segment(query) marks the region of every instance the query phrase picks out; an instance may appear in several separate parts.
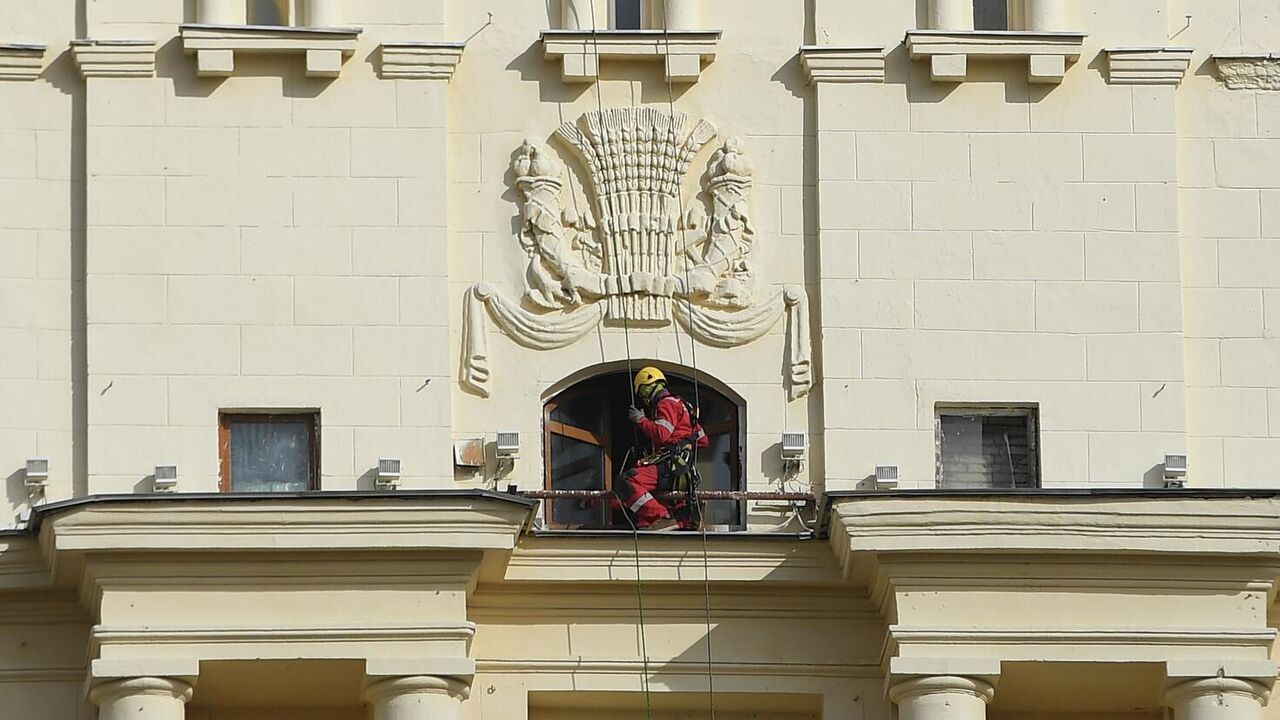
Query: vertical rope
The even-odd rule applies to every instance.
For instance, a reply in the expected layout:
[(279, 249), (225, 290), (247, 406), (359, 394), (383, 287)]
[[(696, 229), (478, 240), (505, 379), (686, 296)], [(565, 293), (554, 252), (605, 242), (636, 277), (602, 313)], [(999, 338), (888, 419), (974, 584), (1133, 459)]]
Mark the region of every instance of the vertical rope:
[[(640, 653), (642, 664), (642, 689), (644, 694), (647, 720), (653, 720), (650, 679), (649, 657), (647, 652), (646, 625), (644, 610), (644, 600), (638, 528), (624, 507), (623, 514), (632, 530), (634, 561), (636, 576), (636, 589)], [(603, 136), (602, 141), (607, 157), (608, 149), (608, 124), (604, 115), (601, 85), (602, 81), (598, 47), (598, 29), (594, 0), (589, 0), (592, 24), (592, 44), (596, 75), (595, 87), (598, 113)], [(624, 344), (627, 362), (628, 379), (627, 384), (632, 407), (636, 406), (636, 393), (633, 380), (634, 371), (629, 338), (629, 322), (627, 317), (625, 297), (619, 305), (624, 308), (623, 316)], [(614, 274), (620, 272), (617, 244), (615, 241), (612, 249)], [(633, 428), (638, 443), (638, 431)], [(611, 223), (615, 218), (608, 218)]]
[[(714, 660), (712, 639), (711, 594), (709, 575), (709, 559), (706, 510), (705, 505), (694, 497), (694, 503), (697, 508), (702, 547), (704, 598), (705, 639), (707, 651), (708, 706), (711, 720), (716, 719), (714, 679)], [(662, 0), (663, 35), (666, 54), (664, 72), (667, 84), (669, 114), (674, 117), (674, 91), (670, 68), (669, 0)], [(691, 362), (694, 387), (695, 407), (700, 411), (700, 385), (697, 361), (696, 340), (690, 332)], [(677, 186), (677, 195), (680, 213), (679, 221), (681, 252), (687, 250), (687, 230), (685, 216), (683, 188)], [(692, 305), (688, 295), (689, 283), (689, 260), (684, 258), (685, 300), (690, 317), (692, 317)], [(698, 449), (696, 441), (693, 447), (693, 464), (696, 469), (698, 458)]]

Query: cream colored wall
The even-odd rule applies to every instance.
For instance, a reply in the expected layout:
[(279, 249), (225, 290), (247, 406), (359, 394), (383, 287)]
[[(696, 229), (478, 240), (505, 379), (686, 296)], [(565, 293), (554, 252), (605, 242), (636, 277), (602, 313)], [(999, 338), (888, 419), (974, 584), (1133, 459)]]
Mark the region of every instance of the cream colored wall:
[[(474, 33), (449, 89), (449, 171), (451, 316), (454, 320), (450, 357), (461, 357), (461, 296), (473, 282), (489, 282), (508, 298), (518, 299), (527, 259), (516, 235), (517, 206), (509, 168), (512, 154), (527, 136), (544, 141), (573, 169), (576, 160), (550, 136), (561, 125), (599, 107), (642, 105), (668, 109), (669, 94), (658, 64), (602, 61), (603, 80), (597, 85), (560, 83), (560, 65), (543, 60), (537, 33), (556, 21), (558, 13), (526, 0), (498, 0), (487, 4), (452, 3), (449, 18), (450, 36), (458, 38)], [(691, 202), (714, 147), (731, 136), (739, 136), (756, 169), (750, 212), (758, 233), (753, 253), (763, 296), (787, 285), (807, 284), (816, 299), (810, 241), (815, 230), (812, 201), (807, 192), (813, 147), (807, 141), (806, 93), (795, 53), (807, 31), (804, 4), (722, 0), (704, 4), (706, 25), (724, 30), (715, 61), (706, 66), (698, 83), (671, 87), (677, 111), (714, 122), (721, 134), (693, 160), (685, 183), (685, 199)], [(542, 407), (552, 386), (583, 369), (605, 364), (626, 368), (628, 340), (635, 370), (648, 361), (693, 367), (727, 385), (746, 400), (746, 443), (743, 466), (750, 489), (776, 489), (782, 472), (776, 446), (783, 430), (812, 432), (815, 442), (811, 456), (821, 459), (816, 398), (790, 402), (783, 381), (784, 323), (767, 336), (747, 346), (726, 350), (701, 346), (692, 351), (687, 334), (673, 325), (657, 329), (607, 327), (560, 351), (528, 351), (490, 329), (489, 350), (494, 373), (491, 398), (483, 399), (455, 386), (453, 426), (456, 437), (492, 437), (496, 430), (519, 430), (526, 453), (501, 483), (516, 482), (526, 488), (542, 487), (541, 437)], [(570, 185), (579, 207), (589, 206), (581, 186), (582, 173), (576, 170)], [(798, 478), (802, 485), (821, 472), (814, 463)], [(482, 483), (484, 477), (459, 474), (466, 483)]]
[(89, 262), (90, 492), (149, 491), (148, 476), (156, 463), (177, 462), (183, 491), (216, 491), (218, 470), (216, 428), (219, 409), (315, 408), (321, 411), (322, 486), (326, 489), (370, 489), (378, 456), (400, 457), (405, 487), (444, 487), (451, 478), (449, 384), (453, 363), (442, 350), (447, 340), (444, 178), (444, 83), (381, 80), (370, 60), (383, 40), (441, 38), (440, 4), (349, 3), (347, 20), (365, 28), (356, 52), (336, 80), (305, 78), (302, 56), (238, 57), (233, 78), (197, 79), (194, 58), (182, 54), (174, 26), (193, 17), (179, 6), (126, 3), (94, 8), (89, 20), (91, 36), (155, 39), (160, 45), (158, 78), (89, 79), (88, 83)]
[[(36, 81), (0, 81), (0, 483), (0, 527), (13, 527), (28, 499), (22, 473), (27, 457), (47, 456), (51, 469), (47, 500), (60, 500), (83, 492), (84, 331), (83, 326), (83, 186), (78, 182), (82, 148), (73, 141), (83, 97), (74, 68), (65, 56)], [(0, 12), (0, 43), (36, 43), (49, 45), (48, 58), (56, 57), (77, 34), (74, 9), (69, 3), (19, 3)]]
[(816, 11), (821, 44), (890, 44), (885, 85), (820, 85), (817, 94), (820, 251), (827, 482), (829, 487), (853, 487), (879, 464), (899, 464), (904, 487), (932, 487), (936, 481), (934, 411), (937, 403), (1038, 403), (1043, 487), (1157, 485), (1164, 454), (1185, 448), (1185, 421), (1176, 184), (1174, 88), (1108, 84), (1103, 48), (1164, 43), (1163, 2), (1070, 2), (1070, 29), (1089, 32), (1081, 57), (1060, 86), (1028, 84), (1025, 58), (971, 63), (969, 80), (955, 85), (930, 82), (928, 63), (911, 61), (897, 39), (919, 19), (909, 3), (895, 4), (895, 13), (873, 11), (882, 4), (818, 1)]
[(1185, 352), (1188, 388), (1188, 431), (1195, 483), (1212, 486), (1263, 486), (1271, 484), (1272, 469), (1280, 458), (1280, 366), (1280, 340), (1280, 275), (1275, 272), (1280, 224), (1280, 101), (1276, 93), (1227, 89), (1212, 76), (1211, 54), (1239, 54), (1280, 46), (1280, 23), (1273, 8), (1262, 2), (1196, 2), (1185, 0), (1173, 4), (1169, 17), (1176, 30), (1192, 19), (1176, 41), (1198, 48), (1178, 102), (1179, 182), (1182, 211), (1183, 302), (1187, 319)]

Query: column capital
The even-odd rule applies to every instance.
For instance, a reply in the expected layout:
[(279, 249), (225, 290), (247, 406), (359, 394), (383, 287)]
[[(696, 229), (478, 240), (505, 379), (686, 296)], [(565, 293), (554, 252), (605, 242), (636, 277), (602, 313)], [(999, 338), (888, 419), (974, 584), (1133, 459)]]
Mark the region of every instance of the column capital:
[(989, 704), (994, 696), (995, 686), (986, 680), (974, 677), (947, 675), (938, 675), (910, 678), (899, 681), (889, 687), (888, 694), (889, 698), (893, 703), (898, 704), (917, 696), (937, 694), (962, 694), (978, 698)]
[(469, 698), (470, 684), (456, 678), (427, 675), (414, 675), (373, 680), (364, 690), (362, 699), (367, 702), (374, 702), (406, 694), (425, 694), (440, 695), (461, 701)]
[(157, 696), (180, 700), (185, 703), (190, 700), (193, 694), (193, 686), (188, 682), (174, 678), (158, 677), (136, 677), (102, 682), (89, 689), (88, 697), (91, 703), (99, 706), (110, 703), (123, 697), (146, 696)]
[(1196, 697), (1211, 695), (1234, 695), (1254, 700), (1265, 706), (1270, 696), (1270, 689), (1262, 683), (1247, 679), (1227, 677), (1207, 677), (1178, 682), (1168, 687), (1164, 695), (1164, 704), (1171, 707)]

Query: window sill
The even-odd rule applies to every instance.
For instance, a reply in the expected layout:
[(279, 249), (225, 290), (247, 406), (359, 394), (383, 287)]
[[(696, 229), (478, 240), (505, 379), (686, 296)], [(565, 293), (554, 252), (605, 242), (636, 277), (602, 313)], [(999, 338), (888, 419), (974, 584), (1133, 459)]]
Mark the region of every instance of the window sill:
[(541, 34), (545, 57), (550, 60), (560, 60), (562, 64), (562, 79), (567, 82), (594, 82), (599, 76), (598, 59), (641, 61), (663, 61), (666, 79), (675, 82), (693, 83), (699, 79), (703, 63), (714, 60), (721, 34), (719, 30), (674, 31), (652, 30), (601, 31), (549, 30)]
[(1237, 90), (1280, 90), (1280, 53), (1257, 53), (1240, 55), (1215, 55), (1211, 58), (1216, 66), (1219, 77), (1228, 89)]
[(1132, 48), (1108, 48), (1104, 50), (1108, 60), (1108, 82), (1117, 85), (1180, 85), (1190, 65), (1193, 52), (1193, 48), (1167, 47), (1136, 47)]
[(47, 49), (45, 45), (27, 44), (0, 44), (0, 80), (35, 80), (43, 70), (44, 57)]
[(931, 63), (931, 78), (936, 82), (962, 82), (967, 80), (968, 58), (999, 58), (1026, 59), (1029, 67), (1028, 78), (1030, 83), (1059, 84), (1064, 79), (1067, 63), (1079, 60), (1086, 35), (1082, 33), (1063, 32), (991, 31), (950, 31), (919, 30), (907, 32), (906, 45), (912, 59), (928, 58)]
[(432, 79), (449, 80), (461, 59), (466, 43), (428, 42), (399, 42), (397, 43), (383, 43), (380, 47), (380, 76), (384, 79)]
[(71, 48), (74, 60), (83, 78), (104, 77), (155, 77), (156, 44), (151, 41), (108, 41), (84, 39), (72, 41)]
[(306, 74), (310, 77), (337, 77), (346, 58), (355, 52), (357, 39), (362, 30), (358, 28), (315, 28), (272, 26), (236, 26), (185, 24), (180, 27), (184, 51), (197, 56), (197, 74), (203, 77), (229, 77), (234, 71), (235, 54), (293, 54), (306, 55)]
[(824, 82), (837, 83), (883, 83), (885, 79), (885, 47), (802, 46), (800, 50), (800, 58), (808, 83), (812, 84)]

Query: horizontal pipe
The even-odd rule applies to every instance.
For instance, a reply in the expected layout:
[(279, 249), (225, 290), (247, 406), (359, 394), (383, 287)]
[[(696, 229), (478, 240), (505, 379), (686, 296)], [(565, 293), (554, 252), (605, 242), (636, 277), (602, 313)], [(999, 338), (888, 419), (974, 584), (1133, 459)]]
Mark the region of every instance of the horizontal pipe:
[[(696, 496), (701, 500), (778, 500), (815, 502), (815, 496), (811, 493), (732, 491), (697, 491)], [(596, 490), (542, 490), (538, 491), (522, 491), (517, 493), (525, 498), (536, 499), (592, 499), (612, 497), (614, 493), (610, 491)], [(664, 499), (675, 499), (687, 497), (687, 492), (654, 493)]]

